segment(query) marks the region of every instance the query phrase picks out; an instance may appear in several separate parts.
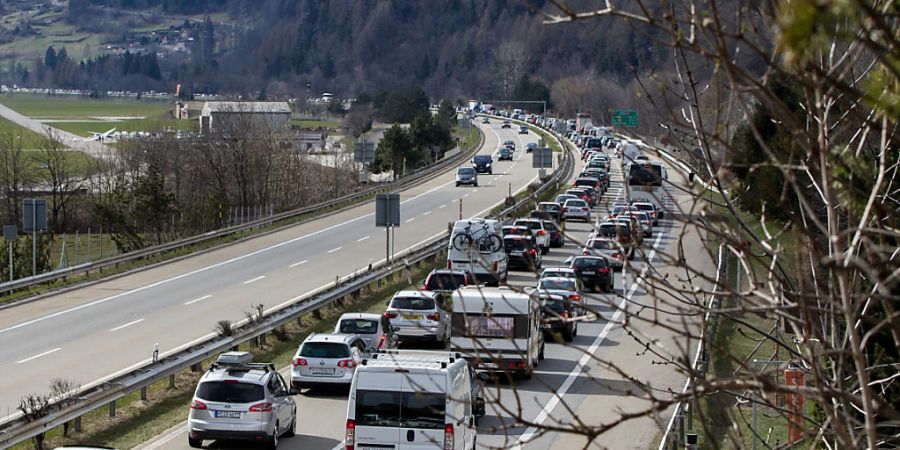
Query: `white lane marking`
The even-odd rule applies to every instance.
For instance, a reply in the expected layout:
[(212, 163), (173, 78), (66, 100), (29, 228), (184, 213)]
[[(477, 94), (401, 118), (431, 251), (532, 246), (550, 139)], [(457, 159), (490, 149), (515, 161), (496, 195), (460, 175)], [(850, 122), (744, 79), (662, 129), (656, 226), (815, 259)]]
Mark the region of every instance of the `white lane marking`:
[[(336, 228), (374, 216), (374, 213), (370, 213), (285, 241), (208, 266), (165, 279), (123, 292), (64, 310), (53, 313), (1, 329), (0, 334), (31, 325), (42, 321), (101, 304), (162, 285), (233, 263), (283, 246), (292, 244), (304, 239), (327, 232)], [(402, 204), (412, 201), (456, 182), (451, 180), (416, 196), (400, 202)]]
[(130, 326), (144, 321), (146, 319), (142, 318), (119, 326), (111, 329), (108, 331), (114, 332)]
[(466, 193), (468, 194), (463, 195), (462, 198), (465, 198), (469, 196), (471, 194)]
[(446, 203), (441, 205), (440, 204), (439, 209), (444, 208), (448, 205)]
[(254, 282), (262, 279), (265, 278), (265, 275), (262, 275), (249, 280), (243, 282), (244, 285), (250, 284)]
[(537, 432), (537, 428), (548, 418), (550, 414), (570, 388), (574, 382), (583, 371), (585, 366), (593, 359), (594, 354), (623, 313), (627, 303), (643, 280), (650, 267), (662, 238), (665, 233), (660, 233), (655, 242), (640, 275), (631, 285), (628, 292), (619, 304), (614, 314), (609, 319), (599, 335), (595, 339), (587, 351), (580, 359), (559, 388), (536, 417), (532, 426), (527, 429), (511, 448), (513, 450), (522, 450), (522, 446), (530, 441)]
[(297, 262), (290, 265), (289, 268), (293, 268), (304, 264), (308, 262), (308, 260), (304, 260)]
[(340, 246), (327, 251), (327, 253), (331, 254), (332, 253), (336, 252), (342, 249), (344, 247)]
[(424, 214), (423, 212), (423, 216), (426, 216), (432, 213), (432, 212), (430, 209), (428, 212), (427, 210)]
[(22, 364), (41, 357), (51, 354), (57, 351), (61, 350), (61, 348), (57, 348), (32, 356), (16, 362), (18, 364)]
[(415, 220), (415, 218), (412, 218), (405, 220), (405, 223), (409, 223)]
[(207, 299), (211, 297), (211, 295), (205, 295), (203, 296), (190, 301), (184, 303), (184, 305), (190, 305), (201, 301)]
[(361, 238), (357, 239), (357, 242), (361, 242), (366, 240), (370, 238), (370, 235), (368, 235)]
[(477, 193), (478, 191), (478, 189), (475, 189), (471, 192), (473, 193)]

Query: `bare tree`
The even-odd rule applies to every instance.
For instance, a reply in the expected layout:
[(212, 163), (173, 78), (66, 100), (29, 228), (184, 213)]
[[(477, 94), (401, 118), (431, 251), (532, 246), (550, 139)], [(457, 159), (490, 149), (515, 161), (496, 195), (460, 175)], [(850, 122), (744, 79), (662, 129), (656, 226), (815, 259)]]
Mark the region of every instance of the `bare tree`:
[(0, 133), (0, 182), (3, 188), (6, 206), (6, 216), (8, 223), (18, 224), (21, 220), (21, 216), (19, 202), (25, 189), (31, 182), (33, 170), (26, 157), (23, 141), (23, 132), (14, 130), (8, 130)]
[(493, 72), (496, 76), (495, 81), (497, 84), (495, 92), (504, 99), (512, 99), (516, 87), (526, 74), (531, 60), (531, 54), (528, 49), (524, 44), (517, 42), (505, 42), (498, 49), (493, 52)]
[(73, 198), (83, 189), (84, 181), (84, 175), (76, 170), (72, 161), (70, 151), (65, 147), (57, 134), (50, 128), (39, 142), (39, 156), (38, 161), (42, 167), (44, 176), (42, 177), (50, 196), (50, 212), (52, 227), (56, 233), (64, 233), (67, 229), (69, 214), (69, 207)]

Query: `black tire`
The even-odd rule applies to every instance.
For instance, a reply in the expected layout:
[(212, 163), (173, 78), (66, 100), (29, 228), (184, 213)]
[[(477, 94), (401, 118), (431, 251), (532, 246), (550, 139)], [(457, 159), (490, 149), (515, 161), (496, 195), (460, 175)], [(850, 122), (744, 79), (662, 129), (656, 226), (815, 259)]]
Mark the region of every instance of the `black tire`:
[(549, 246), (547, 247), (542, 247), (541, 250), (541, 254), (544, 255), (548, 254), (549, 252)]
[(470, 245), (471, 241), (470, 235), (460, 233), (455, 236), (452, 241), (453, 246), (456, 250), (460, 251), (464, 251), (468, 249)]
[(279, 422), (276, 422), (273, 433), (273, 435), (268, 438), (265, 444), (265, 448), (268, 450), (277, 450), (279, 435), (278, 430), (279, 426)]
[(491, 170), (487, 172), (489, 173), (488, 174), (492, 175), (492, 170)]
[[(576, 322), (573, 327), (572, 335), (575, 336), (577, 336), (577, 329), (578, 327), (577, 322)], [(581, 312), (584, 313), (584, 312), (585, 311)]]
[(459, 187), (460, 185), (461, 184), (457, 182), (455, 185), (457, 186), (455, 187)]
[(195, 439), (188, 437), (188, 443), (191, 448), (202, 448), (202, 439)]
[(290, 426), (286, 431), (284, 435), (284, 436), (289, 438), (292, 437), (296, 436), (296, 416), (295, 416)]
[(561, 332), (563, 340), (566, 342), (572, 342), (573, 340), (573, 333), (572, 329), (568, 328), (563, 328), (562, 332)]
[(542, 342), (542, 344), (539, 351), (538, 358), (541, 361), (545, 359), (545, 346)]
[(519, 375), (522, 380), (530, 380), (532, 377), (532, 371), (531, 369), (527, 369), (523, 371), (519, 373)]
[(473, 186), (474, 187), (478, 187), (478, 183), (476, 181)]

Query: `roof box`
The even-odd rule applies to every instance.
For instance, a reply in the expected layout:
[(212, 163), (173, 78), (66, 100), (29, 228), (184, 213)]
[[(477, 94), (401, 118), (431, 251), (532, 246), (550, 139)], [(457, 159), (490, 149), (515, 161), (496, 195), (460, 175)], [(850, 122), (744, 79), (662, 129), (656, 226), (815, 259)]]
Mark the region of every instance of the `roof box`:
[(227, 352), (220, 355), (217, 360), (217, 364), (224, 366), (243, 366), (252, 363), (253, 355), (248, 352), (244, 352), (230, 351), (232, 352)]

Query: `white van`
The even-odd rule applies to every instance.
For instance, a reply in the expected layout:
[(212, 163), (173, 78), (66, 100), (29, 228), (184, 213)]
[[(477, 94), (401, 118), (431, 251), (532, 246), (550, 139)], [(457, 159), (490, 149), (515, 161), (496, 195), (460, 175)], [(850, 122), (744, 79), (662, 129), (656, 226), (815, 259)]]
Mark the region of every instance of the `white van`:
[(349, 394), (345, 435), (345, 449), (384, 449), (411, 450), (440, 448), (447, 449), (475, 449), (477, 435), (476, 420), (484, 411), (483, 387), (474, 371), (464, 359), (451, 353), (408, 350), (392, 350), (373, 354), (356, 369)]
[(629, 142), (624, 143), (622, 150), (623, 161), (627, 164), (632, 162), (638, 158), (642, 153), (638, 146), (634, 143), (629, 141)]
[(487, 283), (495, 285), (506, 282), (508, 271), (508, 256), (503, 245), (500, 222), (492, 219), (474, 218), (456, 221), (451, 233), (448, 251), (447, 268), (455, 270), (468, 270), (474, 274), (478, 283)]
[(531, 293), (522, 293), (508, 287), (488, 288), (477, 286), (468, 286), (459, 289), (452, 294), (451, 341), (451, 351), (462, 353), (476, 369), (494, 371), (505, 371), (529, 380), (534, 369), (544, 357), (544, 341), (541, 329), (540, 299)]

